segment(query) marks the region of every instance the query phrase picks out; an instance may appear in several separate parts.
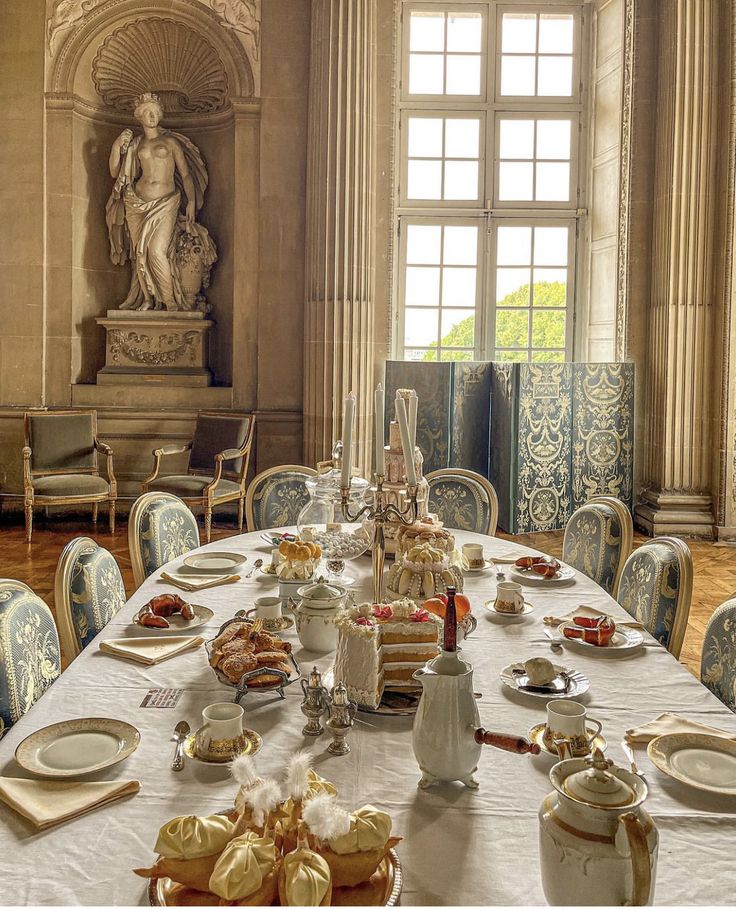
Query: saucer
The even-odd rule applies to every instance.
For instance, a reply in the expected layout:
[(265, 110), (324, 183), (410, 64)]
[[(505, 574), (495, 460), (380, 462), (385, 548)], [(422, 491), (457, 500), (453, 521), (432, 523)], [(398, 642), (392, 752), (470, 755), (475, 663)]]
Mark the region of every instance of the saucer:
[(484, 608), (491, 614), (504, 618), (516, 618), (528, 615), (534, 610), (534, 606), (531, 604), (525, 601), (523, 609), (520, 613), (515, 613), (497, 610), (495, 607), (495, 601), (489, 600), (483, 604)]
[[(549, 748), (544, 740), (544, 733), (546, 725), (544, 722), (532, 727), (528, 734), (528, 738), (534, 743), (538, 744), (541, 750), (547, 754), (558, 757), (558, 752), (556, 747)], [(607, 744), (606, 739), (600, 734), (593, 736), (595, 732), (596, 728), (592, 726), (586, 726), (586, 730), (591, 740), (591, 747), (590, 752), (596, 748), (605, 751)], [(584, 757), (591, 753), (586, 753), (586, 755), (575, 755), (575, 758)]]
[[(287, 616), (282, 616), (277, 619), (263, 619), (263, 629), (267, 632), (271, 633), (284, 631), (292, 628), (295, 623), (293, 617)], [(244, 613), (250, 620), (256, 612), (256, 608), (252, 608)]]
[(253, 755), (259, 751), (263, 742), (262, 738), (259, 734), (252, 730), (243, 728), (243, 739), (244, 745), (242, 750), (238, 753), (229, 755), (220, 760), (210, 759), (204, 758), (199, 756), (196, 751), (196, 737), (199, 731), (190, 734), (185, 740), (183, 744), (182, 751), (186, 757), (200, 763), (215, 766), (222, 766), (227, 764), (240, 754)]

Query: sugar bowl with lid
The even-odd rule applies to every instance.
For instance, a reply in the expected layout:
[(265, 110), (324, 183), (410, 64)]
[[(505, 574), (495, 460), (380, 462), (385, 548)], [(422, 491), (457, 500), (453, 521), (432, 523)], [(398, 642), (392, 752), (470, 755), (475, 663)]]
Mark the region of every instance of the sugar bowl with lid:
[(334, 583), (328, 583), (321, 577), (314, 582), (304, 585), (298, 589), (297, 594), (301, 599), (294, 611), (298, 636), (304, 648), (315, 653), (326, 653), (336, 649), (337, 641), (337, 631), (335, 620), (339, 611), (345, 604), (347, 589)]

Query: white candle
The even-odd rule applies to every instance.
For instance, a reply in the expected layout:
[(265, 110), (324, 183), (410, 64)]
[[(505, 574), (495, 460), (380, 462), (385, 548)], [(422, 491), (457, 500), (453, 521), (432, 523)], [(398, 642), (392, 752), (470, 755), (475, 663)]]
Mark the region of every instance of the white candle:
[(341, 484), (342, 488), (348, 488), (350, 485), (352, 461), (352, 446), (353, 426), (355, 406), (355, 397), (352, 392), (345, 400), (344, 406), (343, 425), (343, 444), (342, 463)]
[(408, 419), (410, 439), (413, 453), (416, 445), (417, 421), (418, 399), (416, 392), (412, 390), (411, 396), (409, 399), (409, 404)]
[(402, 397), (397, 397), (395, 402), (397, 419), (399, 427), (405, 464), (406, 476), (407, 484), (411, 486), (417, 484), (414, 460), (414, 455), (410, 440), (405, 403)]
[(384, 430), (385, 410), (385, 393), (382, 385), (380, 382), (375, 391), (375, 472), (379, 476), (385, 474)]

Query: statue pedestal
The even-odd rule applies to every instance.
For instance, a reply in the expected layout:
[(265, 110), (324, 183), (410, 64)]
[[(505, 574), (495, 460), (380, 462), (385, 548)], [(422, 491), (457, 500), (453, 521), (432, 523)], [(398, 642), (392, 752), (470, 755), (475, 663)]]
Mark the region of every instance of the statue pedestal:
[(97, 318), (96, 322), (106, 329), (106, 363), (97, 375), (97, 384), (160, 384), (201, 387), (211, 385), (212, 378), (208, 365), (207, 334), (214, 323), (200, 311), (108, 310), (106, 317)]

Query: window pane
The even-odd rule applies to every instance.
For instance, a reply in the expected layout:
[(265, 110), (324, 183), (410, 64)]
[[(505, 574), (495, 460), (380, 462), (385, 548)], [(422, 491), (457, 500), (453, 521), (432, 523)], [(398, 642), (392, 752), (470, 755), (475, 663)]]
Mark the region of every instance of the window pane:
[(502, 21), (502, 53), (534, 53), (536, 49), (536, 14), (532, 13), (527, 14), (521, 13), (504, 13)]
[(419, 54), (410, 54), (409, 81), (409, 93), (414, 94), (442, 94), (444, 87), (444, 59), (443, 55)]
[(480, 56), (471, 55), (465, 56), (447, 55), (447, 70), (446, 93), (454, 95), (480, 95)]
[(560, 348), (565, 346), (565, 330), (566, 316), (565, 312), (540, 310), (533, 312), (532, 333), (532, 348)]
[(413, 346), (426, 346), (432, 342), (436, 343), (437, 339), (439, 309), (415, 309), (406, 307), (405, 312), (405, 344)]
[(565, 358), (565, 351), (533, 351), (532, 356), (532, 362), (564, 362)]
[(479, 139), (480, 121), (476, 118), (471, 119), (459, 118), (448, 118), (445, 122), (445, 155), (451, 158), (455, 157), (462, 158), (479, 158)]
[(439, 306), (439, 291), (440, 269), (429, 267), (407, 267), (406, 272), (405, 302), (407, 306)]
[(442, 154), (442, 118), (432, 118), (410, 117), (408, 127), (408, 153), (410, 157), (435, 157), (440, 158)]
[(459, 306), (474, 307), (476, 297), (476, 270), (472, 268), (444, 268), (442, 278), (442, 305), (454, 307)]
[(572, 57), (550, 57), (540, 56), (538, 64), (538, 95), (543, 96), (570, 96), (572, 92)]
[(436, 13), (425, 11), (412, 11), (410, 21), (410, 51), (444, 51), (444, 13)]
[(539, 53), (573, 54), (573, 32), (574, 20), (572, 15), (548, 14), (543, 13), (540, 18), (539, 27)]
[(445, 167), (444, 200), (474, 200), (478, 198), (478, 163), (466, 161), (447, 161)]
[(566, 163), (540, 163), (536, 165), (537, 170), (536, 177), (536, 200), (543, 201), (568, 201), (570, 197), (570, 165)]
[(510, 200), (534, 200), (533, 175), (534, 166), (531, 162), (527, 163), (521, 162), (500, 162), (499, 167), (499, 200), (503, 201)]
[(443, 260), (446, 265), (475, 265), (477, 261), (478, 228), (473, 226), (456, 226), (445, 228), (444, 237), (444, 253)]
[(537, 136), (536, 157), (540, 159), (560, 159), (569, 160), (571, 143), (571, 120), (537, 120)]
[(405, 351), (405, 359), (412, 362), (421, 361), (429, 361), (433, 362), (437, 360), (437, 354), (436, 349), (427, 350), (407, 349)]
[(531, 243), (532, 231), (531, 227), (499, 226), (497, 233), (497, 265), (526, 265), (531, 263)]
[(534, 269), (533, 303), (534, 307), (565, 307), (567, 302), (567, 269)]
[(528, 362), (528, 355), (526, 351), (507, 351), (497, 350), (494, 359), (499, 362)]
[(442, 346), (455, 347), (472, 347), (474, 343), (475, 310), (467, 309), (443, 309), (441, 315), (441, 330)]
[(496, 274), (496, 302), (503, 306), (519, 306), (528, 307), (530, 303), (530, 269), (520, 269), (498, 268)]
[(533, 96), (535, 92), (535, 56), (503, 56), (501, 66), (501, 95)]
[(441, 199), (441, 161), (432, 161), (410, 160), (408, 164), (408, 176), (407, 197), (414, 199)]
[(408, 225), (407, 230), (407, 262), (415, 264), (439, 264), (441, 259), (441, 227), (433, 225)]
[(528, 311), (516, 311), (498, 310), (496, 316), (496, 345), (500, 348), (522, 347), (528, 345)]
[(447, 50), (464, 52), (468, 53), (481, 51), (483, 20), (481, 14), (471, 13), (452, 13), (448, 15), (447, 32)]
[(549, 266), (567, 266), (568, 227), (536, 227), (535, 234), (534, 264)]
[(500, 121), (500, 158), (532, 159), (534, 155), (534, 120), (525, 120), (508, 119)]
[(447, 350), (443, 349), (441, 353), (440, 360), (444, 362), (473, 361), (473, 352), (467, 351)]

